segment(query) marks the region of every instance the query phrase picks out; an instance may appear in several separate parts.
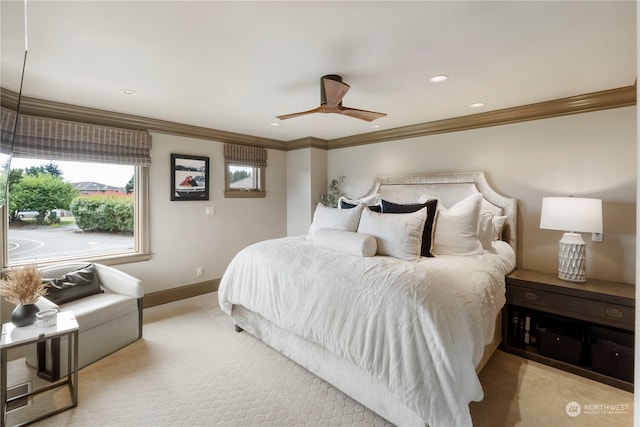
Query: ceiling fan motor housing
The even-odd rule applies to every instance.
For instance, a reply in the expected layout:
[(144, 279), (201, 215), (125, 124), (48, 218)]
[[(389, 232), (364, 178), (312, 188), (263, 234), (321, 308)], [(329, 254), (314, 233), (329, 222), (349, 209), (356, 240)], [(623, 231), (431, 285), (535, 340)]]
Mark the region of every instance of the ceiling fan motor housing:
[[(339, 82), (344, 84), (342, 81), (342, 77), (338, 75), (333, 74), (329, 74), (322, 77), (321, 76), (320, 87), (320, 104), (324, 106), (327, 102), (325, 87), (324, 80), (327, 79)], [(338, 105), (342, 105), (342, 101), (341, 100), (338, 104)]]

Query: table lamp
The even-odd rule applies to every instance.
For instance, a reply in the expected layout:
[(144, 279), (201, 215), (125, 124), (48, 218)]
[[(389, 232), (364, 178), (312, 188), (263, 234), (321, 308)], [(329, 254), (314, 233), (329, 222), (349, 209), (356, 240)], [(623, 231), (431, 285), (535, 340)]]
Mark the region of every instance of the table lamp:
[(602, 201), (598, 199), (567, 197), (546, 197), (542, 201), (540, 228), (565, 231), (559, 243), (559, 278), (566, 281), (577, 282), (586, 282), (586, 244), (579, 232), (602, 233), (603, 228), (602, 221)]

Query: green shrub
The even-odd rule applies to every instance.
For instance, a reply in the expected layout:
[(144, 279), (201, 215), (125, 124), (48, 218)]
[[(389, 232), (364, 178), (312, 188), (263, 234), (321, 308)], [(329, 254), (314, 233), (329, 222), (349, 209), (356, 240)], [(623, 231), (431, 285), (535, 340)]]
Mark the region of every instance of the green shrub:
[(42, 225), (46, 224), (47, 214), (55, 209), (67, 209), (71, 201), (77, 196), (77, 192), (71, 183), (64, 182), (60, 177), (45, 173), (24, 176), (20, 173), (13, 176), (9, 194), (9, 206), (13, 213), (12, 219), (16, 219), (15, 212), (28, 210), (37, 211), (36, 223)]
[(133, 233), (134, 229), (134, 203), (133, 196), (117, 193), (104, 193), (106, 194), (87, 195), (79, 196), (72, 201), (70, 208), (75, 218), (77, 226), (83, 230), (94, 231)]

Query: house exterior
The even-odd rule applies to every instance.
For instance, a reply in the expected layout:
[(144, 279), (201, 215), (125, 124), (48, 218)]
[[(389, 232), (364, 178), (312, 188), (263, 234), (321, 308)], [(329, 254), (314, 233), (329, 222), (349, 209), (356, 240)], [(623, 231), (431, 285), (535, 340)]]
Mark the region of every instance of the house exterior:
[(78, 182), (72, 183), (75, 189), (79, 191), (80, 194), (84, 194), (86, 195), (90, 194), (107, 193), (121, 193), (126, 194), (126, 190), (123, 188), (99, 183), (90, 181), (86, 182)]

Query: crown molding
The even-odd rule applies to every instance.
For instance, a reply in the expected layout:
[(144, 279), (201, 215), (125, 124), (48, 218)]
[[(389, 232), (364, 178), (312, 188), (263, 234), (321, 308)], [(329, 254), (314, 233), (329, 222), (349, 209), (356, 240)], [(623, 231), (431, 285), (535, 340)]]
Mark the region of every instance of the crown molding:
[(0, 88), (0, 105), (3, 107), (8, 108), (13, 110), (17, 110), (18, 106), (18, 102), (19, 98), (18, 93), (8, 90), (4, 88)]
[[(109, 126), (176, 135), (236, 144), (247, 145), (279, 150), (286, 150), (286, 142), (278, 140), (190, 125), (120, 113), (33, 98), (22, 96), (20, 100), (20, 114), (30, 115)], [(10, 91), (2, 89), (2, 104), (9, 107), (17, 104), (17, 96), (9, 95)], [(7, 97), (5, 102), (5, 92)]]
[(328, 149), (334, 149), (417, 137), (422, 136), (481, 128), (568, 115), (636, 105), (637, 89), (635, 85), (620, 88), (602, 91), (510, 108), (413, 125), (334, 139), (328, 141)]
[(306, 148), (328, 149), (328, 141), (323, 139), (312, 137), (307, 137), (289, 141), (287, 141), (286, 146), (287, 151), (294, 150)]
[[(289, 141), (283, 141), (160, 120), (26, 97), (20, 98), (20, 111), (24, 114), (140, 130), (252, 146), (285, 151), (309, 148), (326, 149), (335, 149), (418, 137), (508, 124), (636, 105), (638, 86), (634, 85), (521, 106), (390, 129), (329, 140), (320, 139), (312, 136)], [(2, 88), (0, 94), (2, 106), (17, 109), (18, 97), (16, 93)]]

